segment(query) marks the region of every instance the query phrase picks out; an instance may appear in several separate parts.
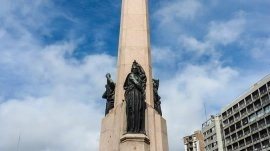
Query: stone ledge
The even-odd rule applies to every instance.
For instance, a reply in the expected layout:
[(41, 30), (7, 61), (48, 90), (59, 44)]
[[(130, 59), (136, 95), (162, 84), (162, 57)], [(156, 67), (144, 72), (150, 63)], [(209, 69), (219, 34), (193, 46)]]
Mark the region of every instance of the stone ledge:
[(144, 134), (136, 134), (126, 133), (128, 134), (124, 134), (120, 139), (120, 142), (123, 143), (128, 141), (137, 142), (143, 142), (147, 144), (150, 144), (150, 141), (148, 137)]

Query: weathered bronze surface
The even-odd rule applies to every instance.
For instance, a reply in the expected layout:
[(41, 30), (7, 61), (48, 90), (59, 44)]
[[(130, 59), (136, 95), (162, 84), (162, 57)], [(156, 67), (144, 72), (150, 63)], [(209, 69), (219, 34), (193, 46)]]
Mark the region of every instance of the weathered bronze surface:
[(126, 78), (125, 82), (124, 83), (125, 97), (126, 105), (127, 125), (127, 133), (145, 133), (145, 110), (146, 106), (145, 99), (145, 93), (146, 83), (147, 79), (144, 71), (140, 64), (139, 64), (134, 60), (133, 64), (132, 65), (131, 71)]
[(106, 99), (107, 100), (106, 105), (105, 114), (106, 116), (113, 107), (114, 109), (114, 104), (115, 88), (115, 84), (111, 78), (111, 77), (110, 73), (107, 73), (106, 76), (107, 80), (107, 84), (105, 86), (106, 90), (102, 96), (102, 98)]
[(153, 88), (154, 102), (154, 108), (161, 116), (162, 114), (161, 108), (160, 103), (161, 105), (160, 96), (158, 95), (159, 81), (160, 80), (153, 79), (152, 78), (153, 84)]

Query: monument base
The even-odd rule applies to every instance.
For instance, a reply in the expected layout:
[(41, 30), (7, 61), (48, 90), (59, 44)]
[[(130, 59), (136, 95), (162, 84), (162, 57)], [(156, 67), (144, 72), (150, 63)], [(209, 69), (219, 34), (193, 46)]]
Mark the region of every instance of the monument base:
[(150, 141), (148, 137), (144, 134), (127, 134), (123, 135), (120, 139), (120, 151), (150, 151)]

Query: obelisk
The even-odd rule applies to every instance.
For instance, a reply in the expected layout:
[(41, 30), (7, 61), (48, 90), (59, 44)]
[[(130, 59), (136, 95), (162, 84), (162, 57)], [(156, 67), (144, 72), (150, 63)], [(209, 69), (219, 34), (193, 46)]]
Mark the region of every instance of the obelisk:
[[(118, 53), (117, 76), (115, 91), (115, 97), (114, 108), (110, 110), (108, 114), (103, 118), (100, 139), (100, 151), (168, 151), (168, 145), (166, 121), (154, 108), (152, 73), (151, 59), (150, 42), (149, 30), (148, 7), (148, 0), (122, 0), (121, 20)], [(141, 65), (145, 72), (146, 78), (147, 78), (145, 92), (145, 101), (146, 105), (145, 114), (145, 133), (127, 133), (126, 101), (125, 98), (124, 83), (127, 76), (131, 71), (131, 68), (134, 60)]]

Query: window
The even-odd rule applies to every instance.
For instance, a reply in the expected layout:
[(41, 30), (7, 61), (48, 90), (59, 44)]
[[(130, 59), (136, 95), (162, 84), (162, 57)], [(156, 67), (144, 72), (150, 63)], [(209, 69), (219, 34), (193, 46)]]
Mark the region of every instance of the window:
[(260, 117), (264, 115), (264, 111), (265, 110), (261, 109), (260, 110), (256, 112), (258, 118), (259, 117)]
[(227, 113), (225, 111), (223, 114), (222, 112), (222, 117), (225, 118), (227, 117)]
[(267, 95), (264, 96), (260, 99), (262, 99), (262, 103), (265, 104), (269, 101), (269, 96)]
[(230, 126), (230, 132), (234, 132), (235, 130), (235, 125), (231, 125), (233, 126)]
[(236, 120), (240, 118), (240, 114), (238, 112), (237, 114), (236, 112), (235, 117)]
[(233, 135), (232, 133), (232, 141), (234, 141), (238, 138), (237, 137), (235, 132)]
[(241, 138), (243, 135), (243, 131), (241, 130), (237, 132), (238, 137)]
[(252, 96), (249, 96), (245, 98), (246, 102), (246, 104), (248, 104), (252, 102), (251, 97)]
[(254, 105), (257, 109), (258, 108), (261, 106), (260, 99), (256, 101), (255, 100)]
[(251, 131), (255, 131), (257, 128), (257, 123), (255, 123), (250, 126), (251, 130)]
[(251, 137), (250, 136), (245, 139), (246, 141), (246, 145), (250, 144), (251, 143), (252, 143)]
[(225, 125), (229, 124), (228, 123), (228, 120), (224, 120), (223, 123)]
[(270, 115), (265, 118), (266, 119), (266, 123), (269, 124), (270, 124)]
[(254, 150), (257, 151), (255, 150), (260, 150), (261, 149), (261, 145), (262, 144), (258, 143), (254, 145)]
[(230, 115), (232, 114), (232, 108), (231, 108), (227, 111), (229, 116)]
[(265, 126), (265, 122), (264, 119), (260, 119), (262, 120), (258, 121), (258, 127), (261, 128)]
[(246, 115), (247, 111), (246, 113), (246, 108), (244, 108), (244, 109), (240, 111), (241, 115), (242, 116)]
[(254, 104), (251, 104), (248, 106), (247, 107), (248, 112), (252, 112), (254, 110), (253, 105)]
[(244, 100), (241, 100), (239, 103), (240, 108), (244, 106), (245, 104)]
[(230, 141), (230, 137), (229, 136), (225, 138), (226, 143), (229, 143)]
[(249, 121), (251, 122), (255, 120), (256, 118), (256, 113), (254, 113), (249, 116)]
[(266, 93), (267, 92), (266, 85), (262, 86), (259, 90), (260, 90), (260, 94), (262, 95)]
[(232, 115), (229, 119), (229, 123), (233, 123), (234, 119)]
[(245, 145), (244, 140), (240, 140), (239, 143), (239, 147), (243, 147)]
[(256, 100), (258, 97), (259, 96), (258, 91), (256, 91), (252, 93), (253, 99), (254, 100)]
[(241, 121), (238, 122), (234, 125), (236, 125), (236, 129), (242, 128), (241, 127)]
[(244, 134), (246, 135), (250, 133), (250, 131), (249, 127), (246, 127), (244, 130)]
[(244, 125), (248, 124), (248, 118), (247, 117), (242, 120), (242, 125)]
[(270, 112), (270, 105), (269, 105), (265, 107), (264, 110), (266, 114)]
[(233, 106), (233, 110), (236, 111), (238, 110), (238, 104), (237, 104)]
[(229, 132), (229, 128), (228, 128), (223, 131), (225, 131), (225, 135), (227, 135), (231, 132)]
[(262, 147), (263, 149), (268, 147), (269, 145), (269, 140), (266, 140), (262, 142)]
[(267, 130), (265, 129), (261, 131), (260, 132), (260, 137), (263, 138), (267, 137), (268, 133), (267, 135)]

